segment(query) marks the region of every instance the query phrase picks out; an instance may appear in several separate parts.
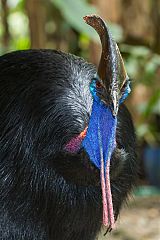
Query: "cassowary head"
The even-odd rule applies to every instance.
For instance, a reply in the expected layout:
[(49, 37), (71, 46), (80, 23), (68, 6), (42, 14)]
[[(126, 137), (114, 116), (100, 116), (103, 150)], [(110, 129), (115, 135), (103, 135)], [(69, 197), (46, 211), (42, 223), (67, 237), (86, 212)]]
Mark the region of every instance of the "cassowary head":
[[(60, 220), (66, 226), (69, 236), (73, 232), (73, 238), (64, 236), (58, 239), (75, 239), (77, 223), (81, 223), (82, 231), (88, 231), (88, 239), (93, 239), (101, 225), (103, 204), (103, 225), (113, 228), (121, 206), (135, 182), (137, 170), (136, 162), (134, 129), (130, 115), (123, 102), (130, 92), (130, 81), (126, 73), (120, 52), (107, 27), (101, 18), (94, 15), (84, 17), (84, 20), (96, 30), (100, 37), (102, 45), (102, 52), (98, 70), (91, 64), (87, 63), (84, 59), (58, 51), (48, 50), (39, 50), (19, 51), (4, 55), (0, 59), (0, 98), (1, 122), (0, 126), (1, 142), (1, 163), (0, 167), (3, 173), (2, 180), (6, 180), (1, 186), (4, 190), (4, 195), (8, 201), (13, 198), (18, 205), (17, 197), (21, 196), (25, 206), (26, 195), (30, 198), (28, 202), (35, 206), (31, 212), (38, 212), (38, 218), (46, 219), (53, 230), (53, 236), (57, 235), (55, 229), (61, 229)], [(81, 231), (80, 232), (76, 239), (81, 239)], [(63, 210), (67, 220), (63, 221), (64, 217)], [(83, 211), (82, 220), (80, 206)], [(74, 217), (78, 221), (74, 224)], [(67, 229), (69, 221), (71, 227)], [(19, 210), (19, 205), (15, 208)], [(52, 218), (52, 224), (49, 223)]]
[[(84, 17), (84, 20), (96, 30), (100, 37), (102, 45), (102, 52), (99, 66), (97, 72), (90, 64), (85, 64), (79, 59), (78, 65), (74, 63), (68, 90), (66, 103), (63, 102), (63, 106), (67, 104), (64, 108), (66, 115), (70, 115), (69, 119), (72, 126), (66, 126), (66, 130), (69, 129), (74, 136), (64, 145), (64, 154), (68, 160), (60, 166), (58, 162), (57, 167), (67, 179), (82, 185), (101, 185), (103, 205), (103, 224), (113, 229), (115, 220), (113, 207), (113, 203), (115, 201), (115, 212), (118, 212), (122, 201), (121, 199), (122, 195), (126, 195), (126, 193), (130, 187), (130, 182), (134, 181), (130, 178), (129, 183), (123, 193), (119, 192), (119, 200), (114, 199), (114, 191), (112, 188), (113, 196), (113, 201), (111, 191), (110, 178), (112, 183), (122, 177), (123, 181), (127, 181), (127, 176), (133, 175), (134, 167), (131, 163), (135, 155), (129, 156), (135, 149), (134, 132), (130, 115), (122, 103), (130, 92), (130, 80), (125, 70), (123, 61), (117, 45), (103, 20), (97, 16), (93, 15)], [(116, 211), (116, 201), (118, 206)], [(59, 101), (62, 103), (62, 99)], [(69, 163), (71, 164), (69, 168)], [(128, 169), (126, 170), (126, 165)]]

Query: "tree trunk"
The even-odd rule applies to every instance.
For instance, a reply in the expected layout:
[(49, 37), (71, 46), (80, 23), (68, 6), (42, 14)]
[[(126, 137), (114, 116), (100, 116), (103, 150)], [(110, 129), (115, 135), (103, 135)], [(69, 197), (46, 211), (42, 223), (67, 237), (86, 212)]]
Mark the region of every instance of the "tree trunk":
[(2, 42), (3, 42), (3, 46), (5, 51), (8, 49), (9, 45), (10, 36), (8, 22), (7, 23), (8, 13), (9, 12), (8, 9), (7, 0), (2, 0), (1, 5), (2, 3), (2, 23), (4, 28)]
[(29, 21), (30, 30), (31, 44), (31, 48), (45, 48), (46, 40), (45, 26), (46, 14), (46, 10), (45, 6), (44, 1), (40, 0), (26, 0), (26, 10), (28, 15)]
[(144, 45), (150, 47), (153, 41), (154, 36), (153, 31), (153, 19), (151, 19), (151, 1), (149, 0), (141, 1), (137, 0), (131, 1), (133, 0), (122, 0), (122, 6), (123, 12), (121, 13), (121, 17), (120, 22), (124, 30), (125, 38), (125, 42), (130, 44), (137, 45)]
[(152, 14), (153, 23), (154, 39), (153, 45), (154, 51), (160, 54), (160, 0), (154, 0), (152, 3), (152, 12), (151, 16)]

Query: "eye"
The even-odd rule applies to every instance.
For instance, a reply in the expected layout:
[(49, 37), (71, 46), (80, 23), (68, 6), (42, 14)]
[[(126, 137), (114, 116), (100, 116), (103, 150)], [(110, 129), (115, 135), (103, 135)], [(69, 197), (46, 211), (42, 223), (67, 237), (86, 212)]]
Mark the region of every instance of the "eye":
[(94, 99), (98, 99), (99, 101), (99, 96), (102, 95), (103, 89), (104, 89), (103, 85), (99, 79), (97, 78), (93, 78), (90, 84), (90, 91), (91, 93), (94, 98)]
[(98, 89), (102, 89), (102, 85), (98, 80), (96, 83), (96, 88)]

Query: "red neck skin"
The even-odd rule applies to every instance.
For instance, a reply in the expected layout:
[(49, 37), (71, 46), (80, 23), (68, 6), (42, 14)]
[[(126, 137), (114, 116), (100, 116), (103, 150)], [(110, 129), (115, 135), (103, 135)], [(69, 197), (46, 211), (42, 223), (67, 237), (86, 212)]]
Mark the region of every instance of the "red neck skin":
[(78, 152), (81, 147), (81, 144), (87, 133), (87, 128), (89, 127), (86, 127), (79, 135), (73, 138), (66, 144), (65, 149), (67, 151), (71, 153), (75, 153)]

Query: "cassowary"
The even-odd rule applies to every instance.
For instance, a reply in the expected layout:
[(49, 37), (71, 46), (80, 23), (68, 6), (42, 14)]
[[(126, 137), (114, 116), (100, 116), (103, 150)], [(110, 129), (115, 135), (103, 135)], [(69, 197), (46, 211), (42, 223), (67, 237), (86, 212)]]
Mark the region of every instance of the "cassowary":
[(135, 183), (137, 175), (137, 163), (135, 149), (136, 145), (134, 130), (130, 114), (122, 102), (130, 92), (130, 81), (126, 73), (119, 50), (106, 25), (100, 17), (94, 15), (83, 18), (98, 32), (102, 45), (102, 53), (98, 70), (92, 65), (80, 57), (54, 50), (30, 50), (13, 52), (0, 57), (0, 239), (6, 240), (94, 240), (104, 224), (109, 230), (113, 228), (122, 204)]

